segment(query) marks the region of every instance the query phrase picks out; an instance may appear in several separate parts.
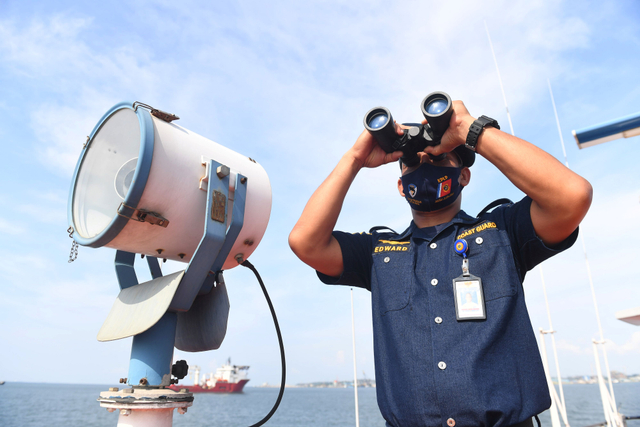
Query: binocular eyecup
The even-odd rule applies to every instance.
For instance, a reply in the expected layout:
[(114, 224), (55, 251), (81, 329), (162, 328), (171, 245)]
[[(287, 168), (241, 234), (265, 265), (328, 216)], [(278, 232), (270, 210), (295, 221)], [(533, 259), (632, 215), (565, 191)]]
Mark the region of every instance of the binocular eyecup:
[(428, 123), (424, 125), (411, 125), (408, 129), (404, 129), (402, 136), (396, 133), (394, 121), (390, 111), (384, 107), (375, 107), (368, 111), (364, 118), (364, 125), (380, 146), (385, 152), (390, 153), (399, 150), (403, 152), (401, 159), (404, 164), (409, 167), (417, 165), (420, 161), (417, 153), (422, 151), (428, 146), (435, 146), (439, 144), (443, 135), (447, 129), (453, 112), (451, 98), (444, 92), (433, 92), (425, 97), (421, 104), (421, 111)]

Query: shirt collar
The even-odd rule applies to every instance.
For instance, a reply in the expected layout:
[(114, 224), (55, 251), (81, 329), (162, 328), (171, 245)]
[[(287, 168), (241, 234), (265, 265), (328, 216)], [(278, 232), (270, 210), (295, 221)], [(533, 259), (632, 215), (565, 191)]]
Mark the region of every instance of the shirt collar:
[[(446, 223), (440, 224), (435, 226), (437, 231), (436, 235), (438, 234), (450, 226), (456, 224), (472, 224), (477, 222), (478, 218), (473, 217), (467, 214), (462, 210), (460, 210), (451, 221)], [(426, 238), (419, 235), (420, 233), (415, 233), (420, 230), (413, 220), (412, 220), (410, 225), (405, 231), (398, 235), (387, 239), (391, 240), (398, 241), (406, 240), (413, 235), (416, 234), (416, 238)]]

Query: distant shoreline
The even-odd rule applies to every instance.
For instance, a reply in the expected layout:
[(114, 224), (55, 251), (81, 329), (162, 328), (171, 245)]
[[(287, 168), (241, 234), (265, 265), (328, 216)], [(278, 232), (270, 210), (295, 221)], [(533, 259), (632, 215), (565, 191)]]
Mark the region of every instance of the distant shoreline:
[[(17, 384), (38, 384), (48, 386), (74, 386), (78, 385), (102, 387), (106, 388), (113, 387), (123, 387), (119, 384), (76, 383), (61, 383), (26, 381), (17, 381), (5, 380), (4, 382), (0, 381), (0, 385)], [(331, 382), (315, 382), (311, 383), (285, 384), (285, 388), (325, 388), (329, 389), (336, 388), (353, 388), (352, 382), (338, 382), (338, 386)], [(562, 379), (562, 385), (598, 385), (597, 378), (587, 380)], [(612, 384), (640, 383), (640, 376), (634, 376), (627, 379), (618, 380), (614, 379)], [(251, 388), (255, 389), (262, 388), (279, 388), (280, 384), (274, 384), (264, 383), (260, 385), (246, 385), (245, 388)], [(365, 385), (359, 381), (358, 388), (375, 388), (375, 381), (369, 379), (369, 383)], [(557, 380), (553, 377), (552, 382), (558, 384)], [(608, 379), (604, 378), (604, 382), (608, 383)]]

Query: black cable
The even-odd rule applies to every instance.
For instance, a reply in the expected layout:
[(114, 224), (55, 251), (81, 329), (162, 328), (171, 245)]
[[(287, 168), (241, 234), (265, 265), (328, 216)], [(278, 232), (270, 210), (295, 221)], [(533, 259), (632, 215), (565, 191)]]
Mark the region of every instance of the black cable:
[(250, 426), (251, 427), (257, 427), (261, 426), (269, 420), (276, 411), (282, 399), (285, 388), (286, 376), (286, 362), (283, 342), (276, 314), (265, 286), (259, 274), (253, 265), (248, 260), (244, 260), (241, 264), (243, 266), (250, 269), (255, 275), (261, 287), (264, 294), (273, 318), (276, 331), (279, 343), (281, 359), (281, 366), (282, 374), (279, 394), (275, 403), (270, 412), (260, 421)]

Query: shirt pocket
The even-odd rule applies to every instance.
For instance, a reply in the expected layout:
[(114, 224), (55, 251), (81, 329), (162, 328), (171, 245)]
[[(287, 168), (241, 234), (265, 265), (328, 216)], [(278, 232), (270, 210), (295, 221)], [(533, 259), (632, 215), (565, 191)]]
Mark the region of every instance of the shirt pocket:
[(510, 243), (506, 232), (498, 229), (490, 229), (467, 238), (469, 246), (468, 256), (470, 273), (481, 278), (482, 282), (485, 301), (489, 301), (505, 297), (515, 296), (520, 281), (517, 272)]
[(372, 297), (383, 315), (390, 311), (395, 311), (404, 309), (409, 303), (411, 293), (413, 278), (413, 249), (407, 246), (396, 252), (384, 252), (373, 254)]

